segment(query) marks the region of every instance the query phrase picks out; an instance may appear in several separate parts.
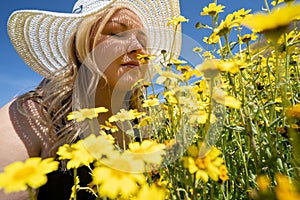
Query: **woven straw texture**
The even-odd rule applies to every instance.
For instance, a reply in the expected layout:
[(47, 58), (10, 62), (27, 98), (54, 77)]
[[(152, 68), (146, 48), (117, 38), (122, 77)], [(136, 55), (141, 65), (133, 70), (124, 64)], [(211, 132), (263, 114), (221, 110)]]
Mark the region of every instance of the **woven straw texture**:
[[(135, 12), (141, 19), (147, 32), (152, 51), (151, 53), (158, 55), (162, 49), (170, 50), (173, 34), (172, 27), (167, 27), (167, 19), (180, 15), (179, 0), (78, 0), (73, 8), (73, 13), (62, 13), (37, 10), (22, 10), (13, 12), (8, 21), (8, 33), (14, 47), (26, 64), (39, 74), (47, 78), (51, 78), (59, 68), (63, 67), (67, 64), (66, 49), (65, 44), (69, 37), (71, 32), (75, 30), (80, 22), (85, 18), (110, 6), (120, 6), (128, 8)], [(179, 26), (173, 53), (178, 56), (180, 52), (181, 44), (181, 29)]]

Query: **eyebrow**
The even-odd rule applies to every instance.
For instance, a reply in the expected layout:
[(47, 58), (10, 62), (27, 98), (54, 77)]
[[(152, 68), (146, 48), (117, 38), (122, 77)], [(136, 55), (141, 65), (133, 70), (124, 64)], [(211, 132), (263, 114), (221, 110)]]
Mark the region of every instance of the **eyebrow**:
[[(119, 22), (115, 20), (110, 20), (106, 23), (108, 24), (109, 23), (116, 23), (120, 25), (125, 28), (128, 28), (127, 24), (120, 22)], [(147, 37), (146, 33), (144, 31), (140, 30), (139, 29), (137, 33), (140, 35)]]

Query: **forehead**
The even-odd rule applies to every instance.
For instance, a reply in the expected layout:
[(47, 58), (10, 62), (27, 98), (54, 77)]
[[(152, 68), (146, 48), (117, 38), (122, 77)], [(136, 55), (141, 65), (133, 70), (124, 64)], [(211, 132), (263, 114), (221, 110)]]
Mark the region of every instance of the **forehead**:
[(126, 8), (121, 8), (116, 11), (108, 21), (107, 23), (117, 23), (124, 27), (125, 28), (142, 28), (143, 26), (143, 25), (138, 15), (132, 11)]

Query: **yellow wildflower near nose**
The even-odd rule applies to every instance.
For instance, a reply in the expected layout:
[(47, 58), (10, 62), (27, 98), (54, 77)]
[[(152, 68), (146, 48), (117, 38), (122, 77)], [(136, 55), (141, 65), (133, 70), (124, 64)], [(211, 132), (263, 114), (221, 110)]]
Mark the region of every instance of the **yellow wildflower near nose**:
[(288, 4), (288, 5), (276, 7), (272, 10), (270, 14), (260, 12), (249, 16), (245, 17), (241, 24), (251, 29), (255, 32), (257, 32), (265, 35), (267, 38), (272, 40), (276, 42), (280, 36), (284, 33), (292, 21), (299, 17), (300, 13), (300, 4)]
[(137, 59), (143, 64), (147, 64), (149, 60), (153, 60), (151, 59), (155, 58), (155, 56), (146, 54), (137, 54)]
[(85, 120), (86, 119), (92, 119), (97, 117), (99, 113), (103, 113), (108, 111), (109, 110), (103, 107), (98, 107), (96, 108), (87, 108), (81, 109), (78, 111), (74, 111), (68, 114), (67, 117), (68, 120), (73, 120), (73, 119), (77, 121), (77, 122), (81, 122)]

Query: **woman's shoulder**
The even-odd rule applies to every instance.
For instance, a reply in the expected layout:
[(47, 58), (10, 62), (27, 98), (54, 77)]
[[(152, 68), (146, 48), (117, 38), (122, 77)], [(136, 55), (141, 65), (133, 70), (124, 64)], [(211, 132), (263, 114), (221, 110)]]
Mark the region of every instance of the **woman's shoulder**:
[(42, 146), (50, 146), (51, 140), (49, 137), (48, 132), (47, 126), (43, 122), (43, 112), (38, 104), (33, 101), (29, 100), (23, 101), (17, 98), (3, 106), (0, 110), (0, 137), (1, 135), (0, 148), (2, 153), (0, 153), (1, 159), (2, 161), (6, 154), (10, 154), (11, 158), (6, 157), (10, 160), (24, 160), (20, 158), (23, 158), (37, 156), (41, 156)]

